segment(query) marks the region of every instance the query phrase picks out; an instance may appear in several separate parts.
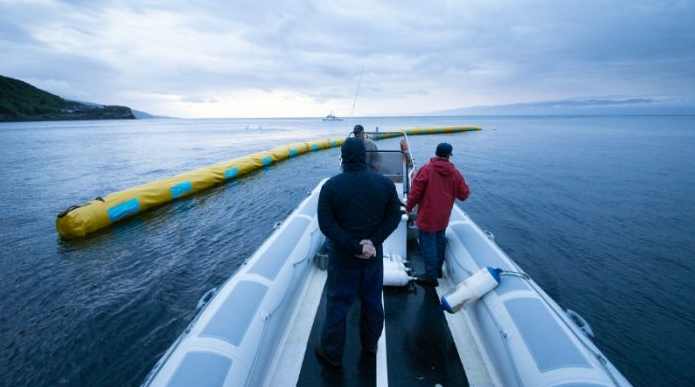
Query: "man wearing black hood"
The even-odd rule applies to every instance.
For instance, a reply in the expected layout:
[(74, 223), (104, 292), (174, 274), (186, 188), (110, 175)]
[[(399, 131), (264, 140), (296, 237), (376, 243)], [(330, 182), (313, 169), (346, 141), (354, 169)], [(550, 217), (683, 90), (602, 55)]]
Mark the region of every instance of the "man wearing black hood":
[(355, 137), (346, 139), (341, 149), (343, 172), (329, 179), (321, 188), (317, 210), (320, 229), (330, 241), (327, 286), (327, 300), (326, 315), (319, 346), (315, 349), (317, 354), (330, 365), (340, 366), (345, 342), (347, 314), (357, 295), (361, 301), (360, 336), (362, 347), (367, 352), (376, 353), (378, 339), (382, 333), (384, 314), (381, 300), (383, 281), (383, 242), (397, 227), (401, 218), (400, 202), (394, 184), (385, 177), (367, 170), (365, 146), (361, 140)]

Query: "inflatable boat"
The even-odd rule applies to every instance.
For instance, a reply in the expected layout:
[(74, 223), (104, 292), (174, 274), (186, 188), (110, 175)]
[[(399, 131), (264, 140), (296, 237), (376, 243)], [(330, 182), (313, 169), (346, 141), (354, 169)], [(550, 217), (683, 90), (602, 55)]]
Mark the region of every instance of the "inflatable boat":
[[(384, 243), (384, 290), (385, 324), (376, 355), (360, 350), (356, 329), (359, 305), (357, 300), (348, 317), (348, 330), (342, 370), (324, 364), (313, 354), (325, 312), (326, 253), (324, 249), (325, 237), (319, 229), (317, 217), (318, 194), (325, 180), (318, 185), (239, 269), (221, 286), (203, 295), (195, 318), (157, 363), (144, 381), (143, 386), (312, 386), (320, 385), (429, 386), (556, 386), (570, 387), (627, 386), (631, 385), (593, 343), (590, 326), (576, 313), (563, 309), (502, 251), (491, 234), (480, 229), (466, 213), (455, 205), (446, 231), (447, 245), (444, 269), (437, 288), (413, 285), (411, 268), (422, 265), (416, 240), (417, 228), (404, 213), (397, 229)], [(405, 202), (414, 173), (402, 148), (409, 149), (406, 133), (392, 133), (393, 150), (379, 150), (381, 163), (377, 171), (392, 180)], [(482, 269), (498, 275), (494, 287), (479, 294), (461, 307), (448, 305), (447, 300)]]

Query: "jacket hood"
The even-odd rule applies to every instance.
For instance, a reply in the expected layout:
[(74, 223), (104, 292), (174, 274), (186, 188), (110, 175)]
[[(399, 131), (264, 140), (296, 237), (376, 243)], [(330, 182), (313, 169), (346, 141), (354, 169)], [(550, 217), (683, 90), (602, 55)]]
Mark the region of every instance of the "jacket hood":
[(366, 169), (366, 149), (362, 139), (351, 137), (346, 139), (341, 148), (342, 165), (345, 170), (349, 170)]
[(434, 157), (430, 159), (430, 161), (434, 167), (435, 171), (442, 176), (448, 176), (452, 174), (454, 169), (453, 165), (447, 158), (443, 157)]

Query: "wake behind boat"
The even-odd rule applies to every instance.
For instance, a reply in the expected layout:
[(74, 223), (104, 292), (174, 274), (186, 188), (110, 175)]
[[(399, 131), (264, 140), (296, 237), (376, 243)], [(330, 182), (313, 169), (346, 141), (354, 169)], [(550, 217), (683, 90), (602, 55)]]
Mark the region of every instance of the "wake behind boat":
[[(413, 386), (452, 385), (489, 386), (627, 386), (631, 385), (592, 342), (588, 324), (575, 313), (564, 310), (500, 249), (491, 234), (480, 229), (463, 210), (454, 206), (446, 232), (447, 244), (443, 275), (436, 289), (416, 287), (410, 280), (410, 269), (422, 265), (416, 240), (417, 228), (404, 213), (397, 229), (384, 243), (384, 284), (392, 286), (384, 289), (385, 323), (376, 356), (361, 351), (356, 326), (358, 302), (348, 315), (348, 330), (342, 371), (321, 364), (313, 353), (325, 312), (326, 253), (323, 249), (325, 237), (319, 229), (316, 211), (319, 193), (324, 179), (220, 289), (212, 289), (199, 301), (199, 313), (156, 365), (144, 382), (143, 386), (325, 386), (340, 385)], [(398, 137), (381, 142), (376, 170), (394, 182), (400, 197), (405, 201), (414, 175), (401, 148), (410, 149), (404, 133), (381, 133), (380, 137)], [(445, 304), (450, 291), (488, 268), (501, 274), (498, 286), (455, 313), (445, 313), (440, 309), (439, 298)]]

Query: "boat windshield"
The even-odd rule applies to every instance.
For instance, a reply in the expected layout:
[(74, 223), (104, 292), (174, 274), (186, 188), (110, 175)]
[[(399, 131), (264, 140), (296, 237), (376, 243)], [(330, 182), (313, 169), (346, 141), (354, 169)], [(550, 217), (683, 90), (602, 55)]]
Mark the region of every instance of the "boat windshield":
[(386, 177), (393, 182), (403, 184), (403, 192), (408, 193), (410, 184), (409, 173), (413, 166), (409, 150), (409, 146), (407, 136), (401, 132), (365, 132), (367, 138), (375, 140), (395, 139), (394, 140), (378, 141), (378, 150), (367, 151), (367, 162), (369, 169)]
[(376, 151), (368, 151), (367, 154), (368, 167), (375, 172), (383, 175), (395, 183), (403, 183), (403, 177), (407, 175), (406, 172), (405, 154), (399, 150), (378, 150)]

